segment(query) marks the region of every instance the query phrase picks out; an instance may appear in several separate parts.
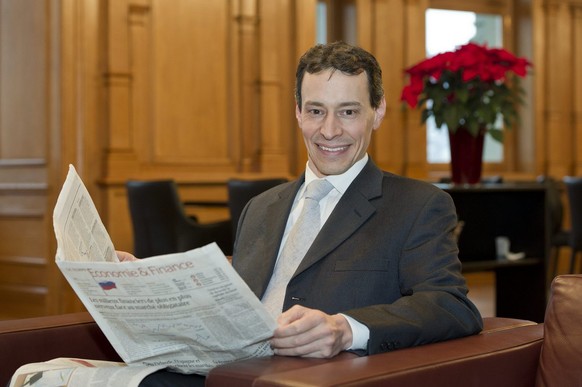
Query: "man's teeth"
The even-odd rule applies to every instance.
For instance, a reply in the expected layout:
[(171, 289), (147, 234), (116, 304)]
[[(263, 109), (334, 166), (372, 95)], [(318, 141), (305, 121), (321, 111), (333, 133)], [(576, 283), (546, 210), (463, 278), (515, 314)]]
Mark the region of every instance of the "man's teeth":
[(340, 152), (348, 148), (346, 147), (348, 146), (332, 148), (323, 146), (320, 146), (321, 149), (325, 151), (334, 152)]

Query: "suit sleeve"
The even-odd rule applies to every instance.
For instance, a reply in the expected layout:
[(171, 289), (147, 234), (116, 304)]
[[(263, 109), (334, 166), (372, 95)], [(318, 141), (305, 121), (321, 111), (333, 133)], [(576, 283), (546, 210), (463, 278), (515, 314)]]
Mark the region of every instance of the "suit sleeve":
[(467, 289), (465, 280), (461, 273), (461, 265), (458, 259), (458, 250), (453, 231), (457, 221), (455, 208), (450, 196), (440, 190), (434, 192), (416, 214), (416, 218), (405, 238), (404, 248), (398, 263), (400, 292), (402, 296), (391, 304), (374, 305), (351, 310), (344, 313), (366, 325), (371, 330), (366, 353), (371, 354), (474, 334), (482, 330), (482, 319), (477, 309), (467, 297)]

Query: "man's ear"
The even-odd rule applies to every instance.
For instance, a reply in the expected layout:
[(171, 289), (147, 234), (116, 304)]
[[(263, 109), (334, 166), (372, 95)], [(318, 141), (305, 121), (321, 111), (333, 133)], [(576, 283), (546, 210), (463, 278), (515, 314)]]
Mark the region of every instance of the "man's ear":
[(382, 97), (382, 99), (377, 109), (375, 109), (375, 113), (374, 124), (373, 129), (376, 130), (380, 125), (381, 124), (386, 113), (386, 102), (385, 97)]

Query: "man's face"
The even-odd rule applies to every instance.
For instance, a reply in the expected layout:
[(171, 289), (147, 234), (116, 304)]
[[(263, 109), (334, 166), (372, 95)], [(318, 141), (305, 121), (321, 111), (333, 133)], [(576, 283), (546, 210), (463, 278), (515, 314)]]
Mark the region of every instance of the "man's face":
[(365, 72), (355, 75), (346, 75), (339, 71), (326, 70), (315, 74), (305, 73), (302, 83), (301, 93), (303, 106), (301, 110), (296, 105), (296, 117), (304, 138), (308, 153), (310, 167), (319, 177), (342, 174), (365, 155), (371, 139), (372, 131), (378, 128), (384, 116), (386, 107), (384, 97), (378, 109), (373, 109), (370, 103), (367, 76)]

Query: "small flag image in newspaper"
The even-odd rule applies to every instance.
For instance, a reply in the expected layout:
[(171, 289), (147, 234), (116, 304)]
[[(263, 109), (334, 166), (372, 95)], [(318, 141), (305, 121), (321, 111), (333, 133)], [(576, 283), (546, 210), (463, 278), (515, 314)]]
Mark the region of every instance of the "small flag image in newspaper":
[(111, 290), (116, 288), (116, 286), (115, 282), (111, 281), (102, 281), (104, 282), (99, 282), (99, 284), (103, 290)]

